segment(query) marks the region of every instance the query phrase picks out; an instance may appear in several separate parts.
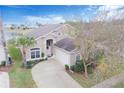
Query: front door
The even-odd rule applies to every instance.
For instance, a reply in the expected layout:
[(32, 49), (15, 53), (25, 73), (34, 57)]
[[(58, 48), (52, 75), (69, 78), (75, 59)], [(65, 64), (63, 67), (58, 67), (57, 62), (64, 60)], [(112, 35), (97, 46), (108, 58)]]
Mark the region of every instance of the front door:
[(53, 40), (52, 39), (48, 39), (46, 42), (46, 44), (47, 56), (50, 57), (53, 55)]

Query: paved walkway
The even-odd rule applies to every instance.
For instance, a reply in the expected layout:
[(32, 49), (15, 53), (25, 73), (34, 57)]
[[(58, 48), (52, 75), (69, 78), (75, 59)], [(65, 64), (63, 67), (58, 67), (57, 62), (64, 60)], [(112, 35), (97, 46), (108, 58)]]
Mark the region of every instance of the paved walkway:
[(36, 83), (36, 85), (40, 88), (81, 88), (81, 86), (66, 73), (63, 66), (58, 62), (52, 59), (50, 59), (50, 60), (42, 62), (36, 65), (32, 70), (32, 74), (33, 78)]
[(7, 72), (0, 72), (0, 88), (9, 88), (9, 76)]
[(118, 83), (121, 83), (119, 82), (124, 81), (124, 73), (122, 74), (120, 74), (111, 78), (104, 81), (92, 87), (93, 88), (110, 88)]

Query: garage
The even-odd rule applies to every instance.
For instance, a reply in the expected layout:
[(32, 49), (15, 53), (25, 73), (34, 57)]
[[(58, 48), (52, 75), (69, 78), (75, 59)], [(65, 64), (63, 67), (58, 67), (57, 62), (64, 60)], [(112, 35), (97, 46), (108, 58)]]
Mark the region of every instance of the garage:
[(70, 55), (69, 54), (64, 52), (64, 50), (62, 50), (56, 47), (55, 50), (55, 57), (57, 61), (58, 61), (63, 65), (68, 64), (70, 67)]
[(67, 64), (70, 66), (75, 64), (76, 60), (76, 57), (78, 52), (74, 50), (76, 49), (76, 48), (74, 44), (73, 39), (69, 38), (65, 38), (61, 40), (55, 43), (57, 44), (54, 45), (54, 49), (55, 59), (59, 62), (64, 65)]

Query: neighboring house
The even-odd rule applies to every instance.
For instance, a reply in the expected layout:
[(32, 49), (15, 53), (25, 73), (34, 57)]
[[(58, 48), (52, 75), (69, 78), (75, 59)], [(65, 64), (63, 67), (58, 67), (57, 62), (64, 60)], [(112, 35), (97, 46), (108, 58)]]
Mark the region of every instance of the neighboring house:
[(33, 46), (28, 48), (27, 50), (26, 57), (27, 61), (32, 60), (37, 60), (42, 59), (42, 55), (44, 54), (44, 58), (52, 58), (50, 57), (54, 58), (64, 65), (64, 64), (68, 64), (70, 66), (74, 64), (75, 64), (77, 58), (78, 61), (80, 58), (79, 53), (76, 48), (74, 44), (73, 39), (66, 33), (69, 31), (75, 30), (74, 29), (74, 28), (68, 24), (50, 24), (48, 25), (44, 25), (39, 28), (34, 30), (29, 33), (28, 34), (29, 37), (33, 37), (36, 41), (36, 44)]
[(4, 47), (2, 46), (1, 35), (0, 38), (0, 65), (2, 61), (5, 61), (5, 56)]

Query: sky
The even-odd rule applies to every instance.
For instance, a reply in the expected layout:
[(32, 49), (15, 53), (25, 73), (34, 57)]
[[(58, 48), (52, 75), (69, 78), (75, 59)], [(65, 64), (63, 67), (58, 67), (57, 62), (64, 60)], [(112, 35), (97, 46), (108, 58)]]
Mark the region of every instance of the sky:
[(0, 10), (2, 11), (2, 18), (4, 22), (4, 24), (35, 24), (37, 22), (43, 24), (50, 24), (63, 23), (67, 21), (75, 21), (80, 19), (81, 20), (89, 22), (89, 21), (94, 20), (103, 20), (117, 19), (124, 18), (124, 6), (120, 5), (113, 6), (95, 5), (24, 5), (11, 5), (9, 6), (0, 6)]

